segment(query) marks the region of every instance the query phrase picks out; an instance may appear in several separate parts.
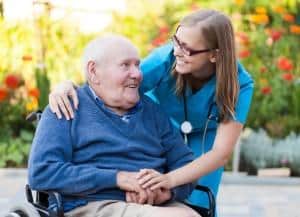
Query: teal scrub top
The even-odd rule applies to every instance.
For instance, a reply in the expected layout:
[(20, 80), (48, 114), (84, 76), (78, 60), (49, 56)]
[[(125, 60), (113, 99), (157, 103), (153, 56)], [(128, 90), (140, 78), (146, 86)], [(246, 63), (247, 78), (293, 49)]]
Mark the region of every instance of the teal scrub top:
[[(177, 129), (180, 129), (181, 123), (185, 121), (183, 97), (175, 95), (175, 80), (170, 73), (175, 60), (173, 53), (173, 45), (170, 43), (156, 49), (141, 62), (141, 70), (143, 75), (143, 79), (140, 90), (141, 92), (146, 94), (162, 107), (166, 114), (170, 117), (173, 124)], [(216, 134), (218, 122), (214, 119), (207, 122), (209, 116), (211, 113), (214, 117), (218, 117), (218, 109), (215, 102), (216, 77), (214, 76), (199, 90), (193, 94), (188, 88), (186, 94), (187, 114), (187, 118), (193, 127), (192, 133), (188, 134), (188, 144), (197, 156), (201, 155), (203, 151), (206, 152), (212, 148)], [(251, 101), (254, 86), (252, 78), (239, 62), (238, 67), (238, 75), (240, 90), (235, 110), (235, 121), (245, 124)], [(221, 168), (200, 179), (199, 184), (205, 185), (211, 188), (215, 195), (217, 194), (218, 188), (223, 170)], [(206, 123), (208, 124), (205, 136), (203, 135)]]

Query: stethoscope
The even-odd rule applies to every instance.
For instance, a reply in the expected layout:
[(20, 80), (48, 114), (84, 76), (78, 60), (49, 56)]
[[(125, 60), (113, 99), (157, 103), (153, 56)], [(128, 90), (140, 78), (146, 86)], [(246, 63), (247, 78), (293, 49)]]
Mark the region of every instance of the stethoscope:
[[(187, 100), (186, 91), (186, 85), (184, 85), (184, 88), (182, 93), (184, 108), (184, 120), (181, 125), (181, 131), (183, 134), (185, 144), (188, 144), (188, 134), (189, 134), (193, 131), (193, 127), (191, 123), (188, 118)], [(218, 123), (219, 122), (218, 111), (217, 106), (215, 102), (211, 103), (210, 102), (207, 118), (205, 125), (204, 131), (202, 139), (202, 146), (201, 144), (202, 155), (205, 152), (204, 147), (206, 136), (208, 125), (210, 121), (214, 121)]]

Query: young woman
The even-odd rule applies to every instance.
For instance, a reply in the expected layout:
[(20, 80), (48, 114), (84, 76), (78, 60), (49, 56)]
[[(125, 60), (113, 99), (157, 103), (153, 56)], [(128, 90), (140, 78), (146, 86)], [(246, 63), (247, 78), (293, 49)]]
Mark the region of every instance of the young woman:
[[(230, 19), (220, 12), (213, 10), (200, 10), (188, 15), (182, 19), (172, 39), (173, 43), (158, 48), (142, 61), (141, 68), (143, 73), (142, 92), (148, 95), (163, 108), (170, 117), (175, 127), (182, 131), (186, 144), (190, 146), (198, 158), (189, 165), (163, 176), (149, 170), (142, 171), (139, 177), (142, 184), (146, 185), (159, 184), (151, 187), (163, 186), (168, 188), (199, 179), (198, 183), (209, 187), (216, 196), (223, 171), (223, 167), (230, 157), (244, 125), (250, 105), (253, 91), (253, 80), (241, 65), (237, 63), (233, 28)], [(67, 96), (71, 96), (76, 107), (78, 103), (76, 93), (71, 82), (66, 82), (51, 93), (49, 98), (51, 110), (61, 117), (60, 108), (67, 118), (72, 117), (72, 110)], [(197, 191), (188, 199), (193, 203), (201, 204), (205, 206), (207, 202), (207, 198)]]

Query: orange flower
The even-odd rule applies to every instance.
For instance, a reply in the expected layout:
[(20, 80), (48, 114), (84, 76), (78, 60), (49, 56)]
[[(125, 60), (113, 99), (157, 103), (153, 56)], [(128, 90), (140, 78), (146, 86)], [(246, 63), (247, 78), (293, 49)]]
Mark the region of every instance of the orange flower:
[(254, 23), (257, 24), (263, 24), (263, 25), (268, 23), (269, 22), (269, 18), (268, 15), (264, 14), (252, 14), (254, 15), (250, 15), (249, 20)]
[(255, 12), (259, 14), (266, 14), (267, 12), (266, 8), (261, 6), (255, 8)]
[(294, 80), (294, 75), (291, 73), (287, 73), (289, 72), (281, 74), (281, 78), (286, 81), (290, 82)]
[(241, 51), (240, 51), (238, 56), (240, 57), (238, 58), (246, 58), (250, 56), (251, 54), (252, 53), (248, 50), (243, 50)]
[(32, 56), (28, 55), (24, 55), (22, 58), (22, 59), (24, 62), (28, 61), (32, 61)]
[(263, 95), (267, 95), (271, 94), (272, 90), (273, 89), (269, 86), (264, 86), (266, 87), (261, 88), (261, 92)]
[(284, 7), (280, 6), (275, 6), (277, 7), (273, 7), (273, 11), (277, 13), (282, 14), (286, 12), (286, 9)]
[(289, 71), (293, 69), (293, 64), (291, 60), (285, 57), (279, 57), (277, 61), (277, 67), (281, 70), (285, 71)]
[(238, 42), (244, 45), (248, 45), (250, 41), (249, 36), (244, 32), (237, 32), (236, 35), (237, 37), (236, 38)]
[(40, 95), (40, 93), (39, 89), (35, 88), (31, 88), (33, 89), (29, 89), (28, 93), (30, 97), (31, 96), (35, 98), (38, 99)]
[(5, 79), (5, 83), (8, 88), (14, 89), (18, 88), (21, 83), (21, 81), (19, 77), (15, 75), (11, 74), (7, 75)]
[(300, 34), (300, 25), (291, 25), (290, 28), (290, 32), (296, 34)]
[(255, 15), (250, 15), (250, 21), (251, 21), (256, 24), (267, 24), (269, 21), (269, 17), (265, 14), (253, 14)]
[(291, 14), (286, 13), (282, 15), (283, 20), (288, 21), (286, 22), (291, 22), (291, 23), (295, 22), (295, 16)]
[(0, 102), (5, 100), (8, 94), (7, 89), (3, 87), (0, 87)]

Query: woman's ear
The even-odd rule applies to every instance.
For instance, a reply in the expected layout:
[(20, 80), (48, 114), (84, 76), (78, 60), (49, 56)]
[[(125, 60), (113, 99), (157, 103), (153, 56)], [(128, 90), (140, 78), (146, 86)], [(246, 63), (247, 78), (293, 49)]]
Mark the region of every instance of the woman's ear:
[(87, 65), (87, 75), (88, 79), (91, 83), (99, 85), (100, 84), (99, 73), (97, 73), (96, 62), (92, 61), (89, 61)]
[(217, 55), (219, 55), (219, 49), (215, 49), (217, 50), (212, 51), (210, 55), (209, 59), (211, 63), (216, 63)]

